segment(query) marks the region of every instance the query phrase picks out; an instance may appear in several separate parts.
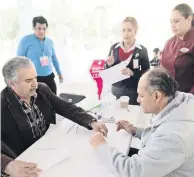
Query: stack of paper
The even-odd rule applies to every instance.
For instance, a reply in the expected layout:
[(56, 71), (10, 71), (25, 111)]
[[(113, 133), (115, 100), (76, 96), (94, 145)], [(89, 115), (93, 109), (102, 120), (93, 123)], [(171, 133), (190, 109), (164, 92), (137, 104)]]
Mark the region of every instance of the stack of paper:
[(32, 162), (38, 165), (38, 168), (42, 169), (44, 173), (44, 171), (49, 169), (55, 165), (61, 162), (69, 157), (69, 152), (67, 148), (65, 146), (62, 140), (64, 139), (57, 138), (56, 139), (57, 135), (52, 132), (54, 131), (55, 133), (55, 128), (58, 128), (55, 126), (50, 126), (50, 127), (46, 134), (38, 141), (34, 144), (17, 158), (17, 160), (20, 160), (28, 162)]
[(111, 85), (117, 82), (121, 81), (130, 77), (131, 76), (124, 75), (123, 76), (122, 71), (125, 67), (126, 69), (126, 64), (125, 62), (121, 62), (121, 63), (107, 69), (100, 71), (99, 70), (99, 74), (102, 78), (103, 79), (103, 83), (104, 83), (108, 85)]

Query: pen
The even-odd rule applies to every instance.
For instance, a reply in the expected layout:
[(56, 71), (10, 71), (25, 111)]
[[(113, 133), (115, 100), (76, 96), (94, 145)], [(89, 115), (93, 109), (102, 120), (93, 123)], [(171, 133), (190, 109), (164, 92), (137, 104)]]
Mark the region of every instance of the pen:
[(67, 135), (75, 125), (74, 123), (65, 134)]
[(105, 141), (108, 143), (108, 141), (107, 137), (104, 136)]
[(76, 129), (76, 135), (78, 132), (78, 125)]

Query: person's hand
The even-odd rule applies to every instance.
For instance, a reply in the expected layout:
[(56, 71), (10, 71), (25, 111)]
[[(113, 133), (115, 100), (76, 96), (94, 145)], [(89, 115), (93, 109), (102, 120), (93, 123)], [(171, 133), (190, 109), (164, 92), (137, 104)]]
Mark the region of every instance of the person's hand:
[(90, 142), (94, 149), (95, 149), (101, 144), (106, 143), (106, 141), (102, 133), (98, 132), (96, 133), (90, 138)]
[(61, 75), (59, 75), (59, 82), (62, 83), (63, 83), (63, 76)]
[(26, 162), (17, 160), (12, 160), (14, 161), (9, 162), (5, 168), (4, 172), (12, 177), (38, 177), (38, 175), (42, 170), (38, 168), (37, 169), (37, 165), (33, 163)]
[(124, 75), (133, 76), (134, 74), (132, 70), (128, 68), (125, 68), (121, 70), (122, 74)]
[(108, 130), (106, 126), (104, 126), (106, 125), (98, 122), (96, 122), (95, 121), (91, 123), (91, 127), (92, 127), (94, 131), (98, 132), (103, 133), (104, 136), (107, 136)]
[(109, 67), (110, 66), (114, 64), (115, 60), (113, 55), (113, 51), (112, 49), (111, 54), (107, 59), (107, 63)]
[(128, 133), (135, 135), (136, 133), (137, 128), (133, 126), (134, 125), (129, 122), (125, 120), (121, 120), (116, 123), (117, 126), (116, 131), (118, 131), (122, 129), (126, 130)]

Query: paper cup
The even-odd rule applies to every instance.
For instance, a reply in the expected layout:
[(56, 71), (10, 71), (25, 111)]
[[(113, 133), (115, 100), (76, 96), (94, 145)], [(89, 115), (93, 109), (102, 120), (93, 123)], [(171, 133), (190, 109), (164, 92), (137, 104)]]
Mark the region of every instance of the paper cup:
[(121, 96), (120, 99), (120, 108), (125, 109), (129, 108), (128, 107), (129, 101), (131, 99), (127, 96)]

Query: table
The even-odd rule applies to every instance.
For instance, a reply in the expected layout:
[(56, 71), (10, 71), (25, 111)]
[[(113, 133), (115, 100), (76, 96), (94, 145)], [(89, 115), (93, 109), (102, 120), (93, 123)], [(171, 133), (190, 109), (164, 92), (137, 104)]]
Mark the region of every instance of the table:
[[(29, 161), (32, 159), (36, 158), (36, 163), (40, 164), (49, 163), (53, 160), (46, 157), (44, 159), (41, 154), (47, 152), (47, 154), (51, 154), (54, 150), (46, 149), (42, 151), (39, 149), (40, 147), (47, 148), (46, 146), (50, 146), (55, 145), (58, 147), (63, 147), (64, 149), (68, 149), (69, 158), (66, 159), (46, 170), (41, 174), (41, 177), (61, 177), (65, 176), (72, 177), (100, 177), (104, 176), (109, 177), (114, 177), (115, 175), (105, 167), (100, 162), (95, 151), (90, 144), (89, 139), (93, 132), (81, 127), (66, 119), (64, 119), (50, 129), (49, 129), (48, 133), (30, 147), (22, 154), (17, 158), (25, 161)], [(107, 138), (110, 145), (117, 147), (119, 151), (125, 154), (128, 154), (130, 144), (133, 136), (124, 131), (120, 131), (116, 133), (116, 124), (110, 123), (105, 125), (109, 128), (109, 133)], [(140, 110), (139, 106), (129, 106), (130, 113), (128, 110), (118, 109), (113, 110), (115, 114), (115, 119), (118, 120), (123, 119), (128, 120), (132, 123), (136, 125), (138, 121), (139, 112)], [(55, 154), (57, 156), (57, 153), (62, 153), (56, 149)]]

